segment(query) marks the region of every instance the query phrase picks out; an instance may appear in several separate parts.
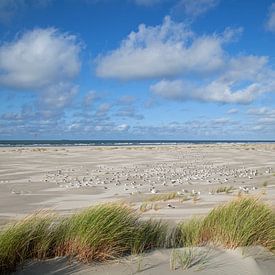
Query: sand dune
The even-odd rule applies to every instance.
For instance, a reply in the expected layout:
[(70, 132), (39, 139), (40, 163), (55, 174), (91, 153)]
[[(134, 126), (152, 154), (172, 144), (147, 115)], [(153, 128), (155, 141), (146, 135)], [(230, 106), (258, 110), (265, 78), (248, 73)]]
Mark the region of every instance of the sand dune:
[(185, 270), (181, 266), (177, 264), (174, 271), (172, 270), (170, 261), (172, 250), (163, 250), (157, 251), (141, 256), (133, 256), (113, 262), (102, 264), (86, 265), (75, 262), (69, 262), (68, 259), (62, 258), (55, 259), (42, 262), (31, 263), (22, 270), (16, 272), (17, 275), (52, 274), (71, 274), (82, 275), (86, 274), (109, 275), (116, 275), (125, 274), (129, 275), (138, 274), (155, 275), (178, 274), (200, 274), (204, 275), (217, 274), (230, 275), (234, 274), (249, 275), (270, 275), (274, 274), (275, 264), (275, 260), (274, 255), (272, 255), (261, 247), (256, 247), (243, 249), (229, 250), (204, 247), (202, 248), (192, 248), (198, 256), (202, 255), (205, 262), (197, 264)]

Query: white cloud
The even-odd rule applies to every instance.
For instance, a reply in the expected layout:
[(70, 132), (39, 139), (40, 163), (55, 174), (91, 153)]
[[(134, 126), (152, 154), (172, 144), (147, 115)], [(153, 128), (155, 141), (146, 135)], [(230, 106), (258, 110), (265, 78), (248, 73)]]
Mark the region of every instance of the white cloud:
[(121, 124), (119, 125), (118, 125), (114, 127), (114, 131), (122, 132), (127, 131), (129, 130), (130, 126), (127, 124)]
[(193, 100), (210, 102), (227, 103), (234, 103), (245, 104), (250, 103), (254, 99), (257, 94), (258, 90), (258, 86), (255, 84), (250, 85), (244, 89), (233, 91), (229, 85), (218, 81), (214, 81), (207, 85), (196, 86), (191, 83), (180, 80), (162, 80), (151, 86), (150, 89), (155, 94), (168, 99), (175, 100), (183, 101), (188, 100)]
[(196, 17), (205, 13), (211, 9), (215, 8), (219, 3), (219, 0), (180, 0), (176, 6), (175, 5), (174, 10), (180, 10), (182, 13), (182, 11), (188, 16), (192, 17)]
[(251, 108), (247, 110), (247, 114), (251, 116), (256, 123), (264, 129), (269, 130), (269, 131), (273, 130), (273, 135), (274, 137), (275, 125), (275, 109), (263, 106), (264, 107), (256, 108)]
[(269, 116), (273, 116), (275, 119), (275, 109), (271, 109), (267, 107), (262, 107), (258, 108), (252, 108), (248, 109), (247, 114), (258, 116), (268, 115)]
[(95, 101), (100, 98), (100, 95), (98, 94), (99, 93), (93, 90), (92, 90), (88, 92), (85, 96), (83, 100), (83, 103), (84, 107), (90, 107), (91, 104), (95, 102), (93, 101)]
[(41, 96), (40, 101), (41, 105), (42, 105), (48, 109), (62, 109), (70, 104), (73, 98), (77, 93), (78, 91), (78, 87), (70, 83), (64, 83), (60, 82), (60, 83), (51, 86), (44, 90), (42, 95)]
[(97, 110), (95, 115), (99, 117), (101, 117), (106, 116), (111, 109), (112, 107), (112, 105), (108, 103), (104, 103), (100, 105), (99, 106)]
[(223, 81), (230, 82), (243, 80), (252, 81), (256, 81), (262, 79), (263, 75), (265, 75), (268, 62), (268, 57), (264, 56), (257, 56), (250, 55), (246, 56), (240, 56), (232, 58), (229, 60), (228, 65), (222, 77)]
[(268, 31), (275, 32), (275, 3), (273, 3), (270, 7), (269, 9), (268, 16), (266, 24), (266, 28)]
[(212, 120), (214, 124), (219, 125), (225, 125), (232, 124), (232, 123), (231, 119), (230, 119), (226, 117), (219, 117), (221, 118), (217, 118)]
[(150, 26), (140, 25), (137, 32), (131, 32), (126, 39), (122, 41), (121, 46), (117, 49), (98, 57), (96, 72), (98, 76), (107, 78), (130, 79), (136, 79), (166, 77), (189, 73), (208, 73), (220, 69), (224, 64), (225, 55), (222, 47), (224, 43), (228, 42), (241, 32), (241, 29), (234, 30), (228, 29), (221, 35), (216, 35), (196, 37), (183, 23), (175, 23), (168, 15), (164, 20), (162, 25), (152, 27)]
[(79, 72), (81, 64), (79, 57), (81, 47), (77, 42), (75, 36), (65, 33), (61, 33), (57, 30), (53, 28), (48, 28), (46, 29), (37, 29), (24, 33), (12, 42), (3, 44), (0, 48), (0, 85), (8, 86), (8, 87), (20, 89), (39, 89), (56, 83), (60, 81), (66, 81), (75, 77)]
[(259, 56), (240, 56), (237, 58), (232, 58), (228, 60), (227, 68), (225, 68), (213, 78), (205, 78), (198, 83), (197, 81), (191, 82), (183, 79), (171, 80), (162, 80), (151, 86), (150, 89), (154, 94), (173, 100), (194, 100), (212, 102), (246, 104), (251, 103), (257, 96), (263, 93), (274, 91), (275, 87), (275, 83), (274, 79), (275, 73), (268, 68), (267, 65), (268, 59), (265, 57)]

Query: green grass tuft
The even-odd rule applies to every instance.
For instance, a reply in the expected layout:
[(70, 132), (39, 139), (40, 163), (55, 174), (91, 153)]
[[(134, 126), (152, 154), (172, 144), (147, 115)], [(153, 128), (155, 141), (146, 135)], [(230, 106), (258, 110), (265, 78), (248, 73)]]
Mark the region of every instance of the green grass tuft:
[(189, 248), (179, 249), (174, 249), (171, 254), (170, 259), (170, 266), (171, 270), (175, 270), (179, 268), (186, 270), (195, 267), (197, 271), (205, 268), (209, 260), (210, 256), (209, 251), (205, 251), (200, 248), (194, 247), (187, 247)]
[[(3, 274), (15, 270), (19, 265), (23, 265), (27, 260), (52, 258), (58, 256), (66, 256), (70, 258), (75, 258), (83, 262), (102, 261), (132, 254), (139, 254), (154, 248), (172, 248), (185, 246), (189, 247), (205, 245), (209, 243), (220, 245), (229, 248), (243, 247), (255, 245), (261, 245), (275, 252), (275, 214), (269, 206), (252, 197), (242, 197), (213, 209), (206, 217), (183, 222), (171, 228), (167, 224), (160, 221), (142, 220), (138, 213), (125, 204), (105, 204), (92, 207), (68, 217), (60, 217), (48, 212), (40, 212), (24, 219), (0, 231), (0, 273)], [(175, 256), (183, 265), (189, 266), (188, 259), (193, 255), (187, 254)]]
[(186, 246), (195, 245), (203, 245), (207, 243), (212, 243), (223, 246), (227, 248), (232, 248), (256, 245), (261, 245), (273, 251), (275, 250), (275, 215), (271, 208), (265, 204), (261, 203), (258, 199), (249, 197), (241, 197), (228, 203), (215, 208), (204, 218), (200, 220), (191, 220), (191, 221), (179, 224), (179, 226), (181, 233), (181, 243)]
[(0, 273), (15, 269), (16, 265), (23, 264), (26, 260), (36, 258), (43, 259), (51, 256), (54, 254), (53, 249), (55, 243), (57, 239), (55, 233), (56, 226), (54, 223), (54, 216), (50, 213), (41, 213), (41, 212), (23, 219), (0, 233)]
[(181, 196), (176, 193), (178, 192), (171, 192), (169, 193), (155, 194), (150, 196), (150, 197), (147, 198), (147, 201), (153, 202), (156, 201), (165, 201), (172, 200)]
[(220, 187), (215, 190), (211, 191), (214, 193), (227, 193), (227, 194), (232, 192), (234, 190), (233, 186), (222, 186), (224, 187)]
[(135, 253), (140, 253), (149, 249), (161, 247), (165, 247), (167, 226), (165, 223), (154, 221), (141, 221), (137, 213), (126, 205), (116, 204), (106, 204), (93, 207), (66, 218), (61, 218), (51, 215), (46, 215), (39, 213), (33, 216), (27, 218), (5, 229), (0, 235), (0, 274), (14, 270), (19, 265), (23, 265), (28, 259), (40, 259), (51, 258), (57, 256), (63, 256), (74, 257), (83, 262), (98, 261), (102, 261), (119, 257), (126, 254)]
[(180, 223), (178, 227), (179, 229), (181, 238), (180, 239), (180, 246), (188, 247), (193, 246), (198, 244), (198, 240), (199, 240), (202, 223), (202, 219), (196, 218), (192, 218), (192, 219), (185, 222)]

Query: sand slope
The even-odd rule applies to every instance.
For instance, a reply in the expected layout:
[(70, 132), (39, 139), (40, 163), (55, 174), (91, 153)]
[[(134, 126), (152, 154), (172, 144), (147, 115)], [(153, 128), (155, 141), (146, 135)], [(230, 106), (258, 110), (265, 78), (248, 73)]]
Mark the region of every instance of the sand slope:
[(200, 255), (205, 255), (205, 263), (200, 265), (196, 265), (186, 270), (184, 270), (177, 265), (176, 270), (171, 270), (170, 265), (170, 260), (171, 250), (167, 250), (155, 251), (146, 255), (126, 258), (115, 262), (110, 262), (106, 264), (90, 265), (79, 264), (75, 262), (69, 263), (67, 259), (62, 258), (35, 263), (31, 263), (22, 270), (17, 271), (15, 275), (54, 274), (73, 274), (82, 275), (86, 274), (109, 275), (116, 275), (125, 274), (129, 275), (138, 274), (155, 275), (178, 274), (189, 274), (208, 275), (212, 274), (233, 275), (270, 275), (274, 274), (275, 266), (275, 260), (274, 255), (270, 255), (267, 251), (260, 247), (253, 247), (255, 248), (230, 250), (209, 248), (194, 248), (195, 254)]

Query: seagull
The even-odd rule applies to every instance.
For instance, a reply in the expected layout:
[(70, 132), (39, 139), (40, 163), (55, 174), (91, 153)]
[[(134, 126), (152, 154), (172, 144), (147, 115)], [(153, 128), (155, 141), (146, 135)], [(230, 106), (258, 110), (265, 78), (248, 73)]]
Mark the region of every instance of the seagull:
[(172, 204), (168, 204), (166, 205), (170, 208), (175, 208), (175, 206), (170, 205)]

